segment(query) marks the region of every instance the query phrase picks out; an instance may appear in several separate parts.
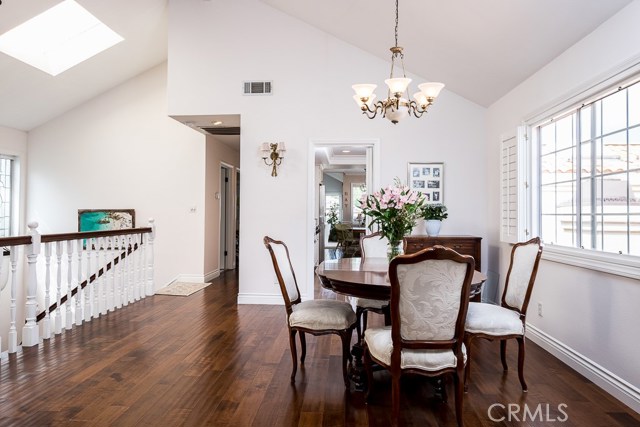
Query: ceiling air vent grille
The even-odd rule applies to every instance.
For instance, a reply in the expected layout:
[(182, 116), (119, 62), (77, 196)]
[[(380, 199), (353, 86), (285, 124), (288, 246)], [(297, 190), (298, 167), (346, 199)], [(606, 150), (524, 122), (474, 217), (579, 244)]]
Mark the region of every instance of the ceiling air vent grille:
[(244, 81), (243, 84), (243, 91), (244, 95), (272, 95), (272, 81)]
[(240, 135), (240, 127), (199, 127), (203, 130), (208, 133), (212, 135)]

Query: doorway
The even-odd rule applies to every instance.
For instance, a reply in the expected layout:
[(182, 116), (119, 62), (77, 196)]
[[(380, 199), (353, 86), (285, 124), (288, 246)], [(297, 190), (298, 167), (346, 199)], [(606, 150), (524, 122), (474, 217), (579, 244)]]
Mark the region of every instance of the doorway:
[(233, 193), (231, 185), (233, 173), (233, 166), (221, 163), (220, 170), (220, 219), (219, 242), (219, 261), (220, 271), (231, 269), (235, 268), (236, 254), (235, 246), (236, 238), (236, 231), (235, 231), (237, 219), (234, 214), (237, 206), (233, 200)]
[[(333, 140), (319, 139), (311, 139), (309, 148), (308, 211), (309, 230), (313, 234), (308, 237), (309, 252), (316, 255), (309, 258), (308, 273), (309, 271), (307, 295), (313, 298), (313, 273), (315, 265), (323, 261), (328, 249), (335, 248), (336, 243), (331, 244), (326, 241), (330, 228), (327, 222), (328, 209), (327, 198), (332, 192), (323, 182), (323, 175), (329, 174), (341, 181), (342, 187), (339, 192), (340, 208), (344, 220), (352, 222), (352, 214), (355, 201), (352, 197), (352, 184), (359, 186), (364, 183), (364, 187), (368, 189), (378, 188), (379, 178), (378, 174), (380, 168), (379, 139), (337, 139)], [(354, 174), (364, 178), (354, 178)]]

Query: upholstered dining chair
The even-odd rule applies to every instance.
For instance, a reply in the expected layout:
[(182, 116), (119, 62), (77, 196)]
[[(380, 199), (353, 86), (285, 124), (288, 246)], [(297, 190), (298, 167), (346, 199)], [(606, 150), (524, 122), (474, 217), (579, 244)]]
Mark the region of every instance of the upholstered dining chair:
[[(537, 237), (528, 241), (515, 244), (512, 249), (510, 262), (500, 306), (487, 303), (470, 303), (465, 326), (465, 342), (469, 358), (471, 341), (476, 338), (495, 339), (500, 340), (500, 347), (501, 359), (504, 371), (508, 370), (506, 359), (506, 341), (515, 337), (518, 343), (518, 373), (523, 392), (528, 390), (523, 371), (525, 355), (525, 324), (528, 305), (535, 280), (542, 251), (541, 239)], [(468, 362), (465, 373), (465, 385), (470, 376), (470, 364)]]
[(349, 387), (349, 380), (347, 374), (347, 364), (351, 360), (350, 349), (350, 343), (356, 320), (356, 316), (350, 304), (346, 302), (322, 299), (302, 302), (295, 274), (291, 263), (288, 249), (285, 243), (265, 236), (263, 241), (270, 254), (271, 258), (284, 301), (287, 315), (287, 324), (289, 331), (289, 339), (293, 365), (291, 377), (291, 383), (295, 382), (297, 367), (296, 332), (300, 335), (301, 353), (300, 362), (303, 366), (306, 354), (306, 345), (305, 332), (314, 335), (336, 334), (341, 338), (343, 355), (342, 368), (345, 387)]
[[(389, 300), (377, 300), (355, 297), (350, 297), (351, 302), (356, 308), (357, 324), (356, 324), (358, 339), (360, 342), (363, 337), (363, 332), (367, 327), (367, 314), (369, 311), (384, 315), (389, 306)], [(367, 258), (387, 258), (387, 253), (388, 239), (382, 236), (382, 232), (376, 232), (368, 235), (361, 235), (360, 240), (361, 261), (365, 262)]]
[(391, 327), (367, 329), (364, 334), (365, 349), (364, 360), (369, 382), (369, 391), (373, 384), (372, 361), (389, 370), (392, 378), (392, 422), (397, 424), (400, 410), (400, 378), (405, 372), (434, 377), (453, 373), (455, 388), (455, 408), (458, 425), (463, 426), (462, 410), (464, 391), (464, 368), (467, 357), (464, 342), (464, 326), (469, 300), (469, 295), (475, 264), (473, 257), (458, 254), (451, 249), (440, 246), (435, 246), (410, 255), (401, 255), (392, 260), (389, 267), (389, 276), (391, 288)]

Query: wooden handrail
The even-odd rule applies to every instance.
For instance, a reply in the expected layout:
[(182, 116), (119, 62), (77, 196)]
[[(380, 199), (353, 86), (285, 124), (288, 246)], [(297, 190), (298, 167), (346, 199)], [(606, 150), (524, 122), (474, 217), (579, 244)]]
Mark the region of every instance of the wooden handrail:
[[(104, 237), (136, 234), (143, 234), (152, 232), (152, 227), (144, 227), (142, 228), (138, 228), (114, 230), (90, 232), (60, 233), (58, 234), (45, 234), (41, 235), (41, 243), (64, 241), (95, 238)], [(17, 236), (0, 238), (0, 247), (18, 246), (31, 244), (32, 242), (31, 236), (27, 235), (23, 236)]]
[(42, 235), (40, 240), (44, 243), (51, 242), (94, 238), (115, 236), (150, 233), (153, 229), (150, 227), (145, 227), (143, 228), (122, 229), (116, 230), (111, 230), (91, 232), (80, 232), (70, 233), (50, 234)]

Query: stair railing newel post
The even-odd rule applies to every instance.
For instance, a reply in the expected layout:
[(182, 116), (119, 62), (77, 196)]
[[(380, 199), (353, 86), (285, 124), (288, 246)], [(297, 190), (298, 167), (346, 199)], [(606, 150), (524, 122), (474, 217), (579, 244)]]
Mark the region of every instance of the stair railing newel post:
[(66, 292), (67, 297), (65, 305), (66, 305), (65, 316), (65, 330), (71, 330), (73, 324), (72, 301), (72, 293), (73, 279), (72, 268), (73, 246), (73, 241), (68, 239), (67, 244), (67, 294)]
[(55, 247), (56, 245), (56, 264), (57, 268), (56, 275), (56, 303), (57, 305), (53, 315), (54, 317), (53, 321), (54, 333), (56, 334), (60, 334), (62, 330), (61, 300), (62, 272), (62, 256), (63, 246), (61, 241), (57, 241)]
[(50, 316), (48, 308), (51, 306), (50, 300), (51, 301), (50, 291), (51, 285), (51, 267), (52, 245), (50, 242), (44, 243), (45, 253), (45, 316), (42, 322), (42, 335), (43, 339), (50, 339), (51, 335), (51, 331)]
[(83, 322), (82, 307), (82, 290), (81, 286), (82, 280), (82, 269), (83, 247), (83, 240), (81, 239), (76, 240), (77, 260), (77, 272), (76, 295), (76, 302), (75, 321), (76, 325), (80, 326)]
[(22, 346), (29, 347), (39, 344), (39, 329), (36, 321), (37, 311), (37, 303), (36, 299), (37, 287), (37, 276), (36, 265), (38, 256), (41, 250), (41, 240), (40, 235), (37, 230), (38, 222), (30, 222), (28, 226), (31, 239), (31, 244), (27, 246), (27, 254), (28, 274), (26, 294), (25, 315), (26, 322), (22, 334)]
[(146, 242), (148, 246), (146, 253), (146, 277), (147, 281), (146, 286), (146, 294), (149, 296), (154, 295), (155, 291), (154, 284), (154, 252), (153, 248), (155, 237), (156, 230), (155, 223), (154, 219), (150, 217), (148, 226), (151, 228), (151, 232), (146, 234)]
[(17, 353), (17, 333), (16, 324), (17, 308), (16, 304), (17, 282), (17, 265), (19, 246), (15, 246), (11, 248), (10, 260), (11, 270), (11, 291), (10, 314), (10, 327), (8, 335), (8, 353)]

